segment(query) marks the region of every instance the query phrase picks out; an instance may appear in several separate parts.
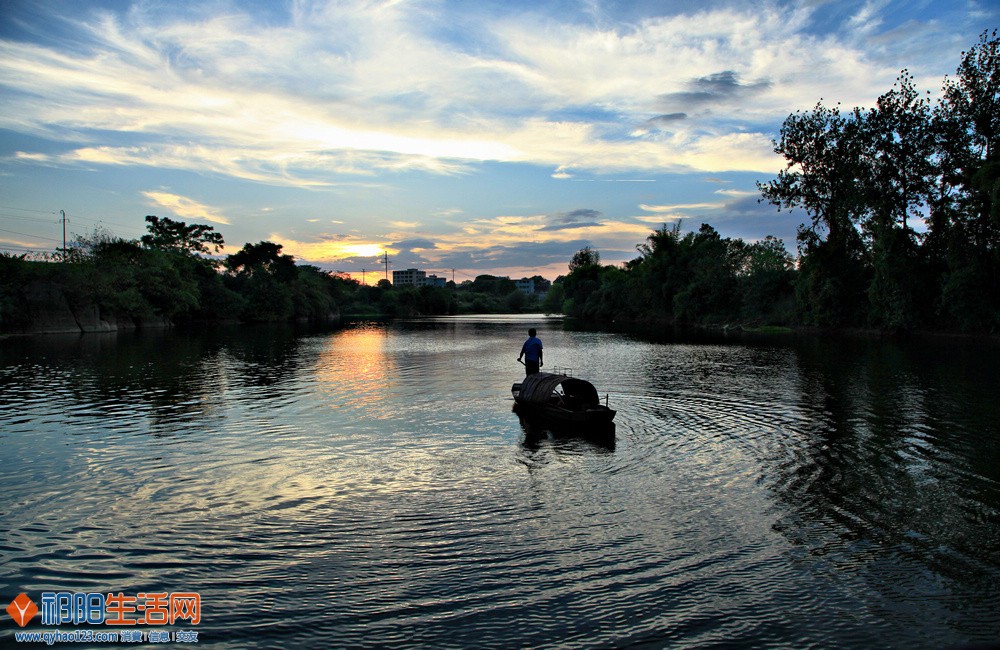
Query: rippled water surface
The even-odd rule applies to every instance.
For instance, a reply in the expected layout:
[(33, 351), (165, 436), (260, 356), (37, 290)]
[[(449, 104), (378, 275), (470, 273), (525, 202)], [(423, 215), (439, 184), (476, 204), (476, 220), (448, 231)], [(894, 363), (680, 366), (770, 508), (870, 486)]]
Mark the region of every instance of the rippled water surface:
[[(853, 339), (659, 340), (618, 333), (582, 331), (539, 317), (479, 317), (355, 325), (320, 333), (273, 327), (15, 339), (0, 342), (0, 596), (7, 602), (20, 592), (200, 592), (200, 647), (704, 647), (709, 646), (936, 647), (1000, 641), (1000, 356), (996, 343), (969, 341), (891, 342)], [(591, 380), (619, 411), (613, 442), (553, 435), (511, 413), (510, 385), (523, 371), (514, 359), (529, 325), (538, 327), (548, 361)], [(0, 642), (12, 640), (14, 625), (5, 617)]]

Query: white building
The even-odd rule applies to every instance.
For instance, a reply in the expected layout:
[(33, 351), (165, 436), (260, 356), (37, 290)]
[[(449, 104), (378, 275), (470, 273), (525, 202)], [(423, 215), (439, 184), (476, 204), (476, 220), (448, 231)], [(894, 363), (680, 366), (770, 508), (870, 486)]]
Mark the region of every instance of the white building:
[(514, 281), (516, 288), (527, 295), (533, 295), (536, 290), (534, 278), (522, 278)]
[(392, 282), (394, 286), (423, 286), (427, 280), (425, 272), (417, 269), (408, 269), (404, 270), (395, 270), (392, 272), (393, 276)]

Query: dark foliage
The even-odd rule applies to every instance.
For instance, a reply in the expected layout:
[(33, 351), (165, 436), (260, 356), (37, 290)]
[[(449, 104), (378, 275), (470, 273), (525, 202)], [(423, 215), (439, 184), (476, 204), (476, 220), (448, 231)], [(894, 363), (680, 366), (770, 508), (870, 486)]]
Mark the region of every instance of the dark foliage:
[(578, 265), (565, 277), (557, 280), (546, 300), (547, 311), (553, 310), (555, 301), (562, 298), (562, 311), (569, 315), (598, 320), (652, 320), (683, 325), (708, 325), (732, 323), (788, 324), (792, 317), (794, 300), (792, 260), (780, 240), (770, 237), (759, 243), (747, 244), (739, 239), (722, 238), (710, 225), (702, 225), (698, 232), (681, 235), (680, 225), (669, 229), (665, 226), (652, 233), (638, 248), (640, 256), (622, 267), (604, 266), (592, 262)]
[(146, 217), (149, 234), (138, 241), (118, 238), (102, 231), (80, 238), (58, 258), (64, 263), (32, 262), (21, 256), (0, 255), (0, 332), (30, 329), (27, 288), (35, 281), (54, 287), (73, 309), (97, 307), (102, 315), (142, 322), (147, 319), (167, 319), (174, 322), (239, 320), (244, 321), (328, 320), (339, 315), (382, 317), (471, 313), (495, 313), (539, 310), (539, 298), (523, 294), (510, 279), (484, 275), (458, 287), (451, 283), (446, 287), (396, 287), (383, 279), (375, 287), (307, 265), (296, 265), (293, 257), (282, 253), (281, 245), (271, 242), (248, 243), (236, 253), (219, 260), (200, 255), (224, 247), (222, 237), (209, 226), (189, 225), (166, 218)]
[(641, 256), (619, 268), (601, 265), (598, 252), (588, 247), (573, 256), (568, 276), (557, 281), (545, 303), (545, 309), (591, 319), (635, 319), (702, 325), (737, 323), (876, 328), (897, 333), (925, 328), (995, 333), (1000, 326), (1000, 40), (995, 32), (985, 33), (963, 57), (955, 79), (945, 79), (942, 98), (936, 106), (915, 88), (911, 74), (903, 69), (893, 89), (879, 97), (874, 108), (845, 111), (819, 103), (811, 111), (794, 113), (785, 120), (774, 148), (788, 163), (773, 181), (757, 184), (763, 199), (782, 209), (801, 209), (810, 219), (799, 227), (797, 264), (774, 237), (753, 244), (723, 238), (709, 225), (682, 236), (679, 225), (654, 231), (638, 249)]

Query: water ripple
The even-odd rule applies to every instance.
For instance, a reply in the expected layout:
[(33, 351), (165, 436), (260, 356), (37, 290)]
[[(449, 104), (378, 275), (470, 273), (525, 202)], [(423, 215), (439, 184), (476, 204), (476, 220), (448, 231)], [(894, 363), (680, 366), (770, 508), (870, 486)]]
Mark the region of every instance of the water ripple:
[[(592, 379), (619, 412), (614, 443), (526, 433), (511, 410), (508, 388), (520, 369), (510, 355), (525, 327), (517, 320), (439, 320), (365, 325), (307, 337), (273, 327), (211, 336), (165, 335), (153, 345), (141, 336), (61, 348), (58, 355), (0, 347), (0, 485), (3, 489), (0, 579), (4, 591), (197, 589), (206, 605), (201, 638), (212, 647), (476, 647), (869, 646), (894, 638), (902, 645), (944, 645), (989, 641), (1000, 634), (996, 582), (1000, 577), (1000, 482), (993, 365), (959, 353), (953, 368), (936, 356), (932, 372), (918, 353), (880, 344), (829, 351), (809, 345), (665, 344), (601, 332), (545, 331), (546, 354)], [(968, 368), (980, 362), (986, 371), (970, 383)]]

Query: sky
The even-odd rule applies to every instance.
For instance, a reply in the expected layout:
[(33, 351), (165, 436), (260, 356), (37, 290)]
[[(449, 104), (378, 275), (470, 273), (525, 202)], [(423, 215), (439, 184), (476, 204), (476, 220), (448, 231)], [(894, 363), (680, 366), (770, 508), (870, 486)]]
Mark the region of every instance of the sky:
[(1000, 27), (1000, 5), (993, 0), (798, 0), (759, 2), (740, 0), (539, 0), (197, 1), (169, 0), (107, 1), (0, 0), (0, 252), (50, 251), (62, 245), (63, 213), (69, 238), (102, 231), (133, 240), (144, 234), (146, 214), (214, 226), (232, 254), (248, 242), (273, 241), (298, 260), (373, 283), (394, 269), (417, 268), (460, 281), (484, 274), (555, 279), (585, 245), (597, 249), (606, 265), (628, 261), (654, 229), (680, 221), (684, 232), (708, 223), (725, 236), (755, 241), (773, 234), (794, 252), (796, 228), (805, 218), (760, 202), (755, 183), (771, 180), (785, 165), (772, 146), (787, 115), (823, 104), (872, 107), (905, 67), (933, 97), (983, 31)]

